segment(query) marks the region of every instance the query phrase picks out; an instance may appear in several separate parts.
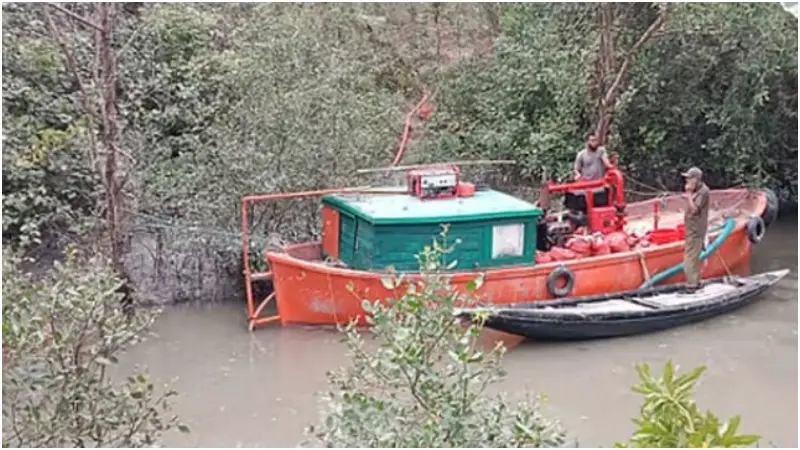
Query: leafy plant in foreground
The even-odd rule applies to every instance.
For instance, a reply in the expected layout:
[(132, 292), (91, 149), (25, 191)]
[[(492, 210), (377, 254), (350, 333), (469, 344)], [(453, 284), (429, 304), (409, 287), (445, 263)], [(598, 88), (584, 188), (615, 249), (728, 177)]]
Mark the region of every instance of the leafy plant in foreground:
[(98, 259), (83, 261), (71, 250), (64, 265), (57, 263), (53, 269), (38, 279), (20, 269), (20, 260), (7, 253), (3, 259), (3, 306), (2, 310), (3, 370), (2, 377), (3, 447), (139, 447), (156, 445), (162, 433), (173, 428), (188, 431), (174, 416), (168, 415), (174, 391), (161, 392), (142, 374), (134, 374), (122, 382), (115, 382), (109, 373), (119, 353), (140, 340), (155, 318), (156, 310), (142, 308), (132, 314), (124, 312), (121, 306), (120, 281), (106, 264)]
[[(363, 307), (370, 314), (366, 318), (376, 342), (365, 342), (362, 332), (352, 324), (344, 330), (352, 364), (348, 368), (329, 373), (331, 392), (326, 394), (327, 406), (321, 426), (310, 427), (308, 431), (319, 443), (331, 447), (492, 447), (559, 446), (564, 438), (557, 424), (543, 417), (532, 399), (511, 407), (503, 396), (487, 394), (487, 388), (502, 379), (504, 374), (499, 365), (506, 349), (500, 344), (485, 352), (478, 343), (483, 330), (480, 323), (463, 324), (454, 314), (455, 308), (471, 299), (456, 291), (442, 272), (444, 256), (449, 250), (434, 240), (433, 246), (425, 249), (419, 257), (423, 278), (412, 280), (399, 276), (383, 279), (384, 285), (400, 295), (386, 303), (363, 301)], [(474, 291), (480, 288), (483, 279), (479, 277), (467, 285), (467, 290)]]
[(706, 368), (702, 366), (682, 375), (676, 374), (677, 367), (669, 360), (665, 365), (663, 375), (657, 379), (653, 377), (647, 364), (637, 365), (640, 382), (633, 386), (633, 391), (644, 395), (645, 399), (640, 411), (640, 417), (633, 420), (638, 428), (631, 437), (629, 443), (618, 443), (615, 447), (661, 448), (722, 448), (745, 447), (758, 442), (759, 436), (737, 434), (741, 416), (735, 416), (727, 421), (723, 422), (711, 412), (702, 413), (695, 403), (694, 396), (695, 384)]

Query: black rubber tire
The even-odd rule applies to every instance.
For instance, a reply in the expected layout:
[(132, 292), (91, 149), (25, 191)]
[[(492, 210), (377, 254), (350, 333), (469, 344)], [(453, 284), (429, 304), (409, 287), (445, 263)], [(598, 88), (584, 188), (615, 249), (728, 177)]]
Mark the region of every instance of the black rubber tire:
[(765, 221), (761, 217), (755, 216), (751, 216), (748, 220), (746, 227), (748, 238), (753, 244), (759, 244), (765, 235), (766, 229)]
[[(547, 287), (550, 294), (557, 298), (565, 297), (571, 293), (574, 287), (575, 281), (574, 273), (565, 265), (559, 265), (548, 275), (547, 282)], [(566, 284), (562, 287), (558, 287), (556, 283), (561, 278), (566, 278)]]
[(776, 194), (773, 190), (767, 188), (762, 190), (766, 196), (767, 204), (764, 210), (761, 215), (761, 219), (762, 218), (766, 227), (769, 227), (777, 218), (779, 210), (779, 202), (778, 198)]

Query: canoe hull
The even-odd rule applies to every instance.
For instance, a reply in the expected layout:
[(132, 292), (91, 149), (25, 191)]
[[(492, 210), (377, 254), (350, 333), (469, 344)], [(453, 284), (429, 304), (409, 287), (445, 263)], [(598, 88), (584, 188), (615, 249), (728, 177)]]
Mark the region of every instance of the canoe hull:
[(602, 322), (562, 323), (550, 326), (538, 325), (534, 327), (526, 327), (501, 319), (489, 321), (484, 326), (495, 330), (539, 341), (555, 341), (588, 340), (628, 336), (666, 330), (703, 321), (713, 317), (731, 312), (744, 306), (756, 296), (747, 296), (738, 301), (728, 303), (718, 308), (703, 309), (683, 314), (675, 314), (665, 317), (646, 317), (610, 323)]
[(740, 289), (717, 300), (684, 308), (674, 308), (664, 311), (653, 311), (614, 318), (593, 317), (582, 320), (566, 320), (535, 313), (526, 318), (523, 309), (521, 314), (490, 314), (484, 323), (487, 328), (502, 332), (540, 341), (563, 341), (586, 340), (620, 337), (660, 331), (699, 322), (734, 311), (747, 305), (785, 276), (788, 271), (777, 271), (771, 280), (744, 286)]
[[(282, 252), (266, 252), (271, 269), (276, 302), (281, 323), (326, 324), (345, 324), (354, 319), (363, 323), (364, 312), (361, 306), (362, 299), (379, 300), (396, 297), (404, 288), (387, 289), (382, 282), (383, 274), (329, 266), (319, 261), (320, 245), (317, 241), (289, 246)], [(684, 246), (682, 241), (669, 244), (623, 253), (584, 258), (576, 260), (526, 266), (491, 269), (483, 271), (484, 282), (474, 295), (484, 304), (511, 304), (533, 300), (546, 300), (555, 298), (547, 290), (547, 277), (559, 265), (566, 265), (575, 275), (574, 289), (569, 296), (582, 296), (636, 289), (646, 280), (647, 274), (652, 275), (682, 262)], [(713, 256), (703, 263), (703, 278), (718, 277), (730, 273), (744, 276), (749, 275), (752, 246), (746, 231), (746, 215), (737, 221), (734, 231)], [(452, 274), (452, 285), (464, 293), (467, 283), (478, 276), (478, 272), (461, 272)], [(746, 214), (760, 215), (766, 203), (763, 196), (755, 195), (745, 204)], [(630, 216), (646, 216), (648, 211), (652, 211), (652, 201), (629, 205)], [(666, 283), (678, 283), (686, 280), (682, 273), (666, 280)], [(410, 274), (405, 277), (409, 280), (419, 279), (419, 274)], [(730, 195), (749, 191), (722, 191)], [(662, 219), (662, 226), (675, 226), (665, 223)], [(680, 201), (671, 199), (676, 205)]]

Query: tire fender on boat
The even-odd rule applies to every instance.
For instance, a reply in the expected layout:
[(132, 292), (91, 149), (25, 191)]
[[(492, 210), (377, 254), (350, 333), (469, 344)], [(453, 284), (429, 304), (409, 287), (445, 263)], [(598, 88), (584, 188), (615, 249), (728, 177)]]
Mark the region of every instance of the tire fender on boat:
[[(555, 297), (564, 297), (571, 293), (574, 287), (575, 279), (574, 274), (566, 265), (559, 265), (548, 275), (547, 282), (547, 286), (549, 293)], [(560, 279), (564, 279), (566, 281), (564, 285), (559, 288), (557, 284)]]
[(766, 197), (766, 207), (762, 213), (761, 217), (764, 221), (765, 226), (769, 227), (775, 220), (777, 218), (779, 210), (779, 202), (778, 198), (776, 194), (773, 190), (767, 188), (762, 190)]
[(753, 216), (748, 219), (746, 227), (747, 234), (750, 241), (754, 244), (760, 243), (764, 236), (766, 231), (765, 221), (760, 216)]

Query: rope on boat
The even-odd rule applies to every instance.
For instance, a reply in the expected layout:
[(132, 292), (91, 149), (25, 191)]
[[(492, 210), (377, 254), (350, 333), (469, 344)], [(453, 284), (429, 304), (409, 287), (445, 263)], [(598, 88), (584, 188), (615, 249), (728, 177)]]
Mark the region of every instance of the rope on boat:
[(732, 272), (728, 266), (724, 258), (721, 254), (717, 253), (716, 256), (718, 257), (724, 268), (728, 277), (733, 277), (733, 273)]
[(636, 252), (639, 258), (640, 263), (646, 281), (650, 282), (649, 281), (651, 278), (649, 271), (646, 265), (646, 261), (645, 257), (643, 253), (640, 249), (636, 249)]
[[(736, 220), (729, 218), (726, 221), (719, 236), (701, 253), (700, 258), (701, 262), (705, 260), (719, 248), (724, 242), (731, 235), (735, 228)], [(640, 289), (649, 288), (667, 279), (684, 271), (685, 268), (682, 262), (665, 270), (657, 274), (640, 286)]]
[(679, 192), (673, 192), (666, 189), (659, 189), (637, 180), (631, 177), (626, 177), (626, 181), (630, 182), (641, 187), (651, 192), (648, 193), (638, 192), (626, 189), (627, 192), (636, 193), (640, 193), (648, 195), (653, 195), (655, 196), (667, 194), (675, 194)]

